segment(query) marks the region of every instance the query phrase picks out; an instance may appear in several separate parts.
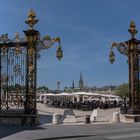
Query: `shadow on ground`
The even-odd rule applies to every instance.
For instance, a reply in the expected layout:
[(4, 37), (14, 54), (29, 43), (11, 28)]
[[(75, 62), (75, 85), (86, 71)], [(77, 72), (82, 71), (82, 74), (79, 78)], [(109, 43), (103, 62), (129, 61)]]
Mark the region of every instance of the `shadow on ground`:
[(86, 137), (84, 138), (88, 137), (97, 136), (95, 135), (78, 135), (74, 136), (70, 136), (56, 137), (48, 138), (36, 139), (33, 140), (60, 140), (65, 139), (63, 140), (76, 138), (81, 138)]
[(53, 115), (40, 115), (39, 119), (40, 117), (39, 121), (41, 125), (42, 124), (52, 123)]
[(37, 126), (25, 126), (21, 127), (23, 126), (13, 125), (5, 125), (7, 126), (2, 125), (1, 127), (0, 125), (0, 138), (3, 138), (13, 134), (27, 130), (31, 130), (44, 129), (44, 128)]
[(0, 138), (3, 138), (10, 135), (20, 132), (27, 130), (32, 130), (43, 129), (47, 129), (39, 126), (40, 125), (48, 123), (52, 123), (52, 115), (40, 115), (39, 120), (39, 125), (37, 126), (38, 125), (30, 126), (30, 124), (24, 125), (25, 126), (19, 125), (0, 125)]

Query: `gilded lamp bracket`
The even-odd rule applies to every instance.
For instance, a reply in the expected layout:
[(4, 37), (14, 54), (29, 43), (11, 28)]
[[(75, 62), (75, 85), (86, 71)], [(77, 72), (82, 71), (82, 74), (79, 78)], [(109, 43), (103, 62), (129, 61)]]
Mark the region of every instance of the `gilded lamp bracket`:
[[(37, 55), (38, 57), (36, 58), (40, 58), (41, 55), (39, 53), (41, 50), (51, 48), (54, 44), (54, 43), (58, 42), (58, 49), (56, 53), (56, 57), (60, 60), (63, 56), (63, 54), (60, 43), (61, 43), (60, 40), (60, 38), (59, 37), (53, 38), (52, 38), (48, 35), (45, 36), (41, 38), (41, 36), (39, 32), (38, 31), (37, 41), (36, 39), (37, 43)], [(33, 26), (38, 22), (38, 19), (36, 19), (36, 15), (34, 11), (32, 10), (30, 10), (28, 14), (28, 19), (24, 22), (29, 25), (31, 30), (33, 30)]]
[(113, 51), (113, 48), (117, 48), (117, 49), (120, 53), (124, 55), (128, 55), (128, 47), (126, 43), (124, 42), (116, 43), (118, 42), (113, 42), (111, 46), (111, 48), (109, 56), (109, 60), (112, 65), (115, 60), (115, 55)]
[(112, 64), (115, 60), (115, 55), (113, 51), (113, 48), (117, 48), (117, 49), (120, 53), (125, 55), (128, 56), (128, 51), (132, 51), (138, 49), (135, 47), (138, 47), (140, 43), (139, 41), (134, 38), (138, 31), (136, 29), (135, 22), (132, 20), (130, 23), (129, 28), (128, 30), (131, 35), (131, 39), (125, 42), (121, 42), (117, 43), (118, 42), (113, 42), (111, 45), (111, 50), (109, 56), (109, 60), (111, 63)]
[(56, 53), (56, 57), (60, 60), (63, 56), (63, 53), (61, 47), (61, 41), (59, 37), (53, 38), (52, 38), (48, 35), (43, 37), (42, 36), (42, 40), (39, 36), (39, 39), (37, 41), (37, 46), (38, 58), (40, 58), (40, 56), (39, 52), (42, 50), (51, 48), (55, 43), (58, 43), (58, 49)]

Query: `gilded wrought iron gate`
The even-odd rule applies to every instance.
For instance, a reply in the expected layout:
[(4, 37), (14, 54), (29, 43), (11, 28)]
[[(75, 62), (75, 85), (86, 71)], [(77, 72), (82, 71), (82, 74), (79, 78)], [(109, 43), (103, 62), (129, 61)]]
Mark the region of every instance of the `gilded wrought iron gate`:
[[(36, 88), (36, 66), (37, 56), (36, 43), (36, 39), (34, 42), (34, 37), (35, 39), (39, 31), (32, 30), (28, 30), (30, 31), (24, 31), (27, 39), (25, 40), (20, 39), (18, 34), (16, 34), (16, 37), (12, 40), (8, 39), (8, 37), (5, 33), (1, 38), (3, 42), (4, 43), (0, 43), (0, 65), (1, 67), (0, 72), (1, 76), (0, 89), (0, 111), (10, 112), (13, 110), (26, 114), (36, 114), (36, 98), (35, 94)], [(32, 35), (32, 39), (31, 38)]]
[(36, 114), (36, 87), (37, 65), (37, 59), (40, 55), (39, 54), (40, 50), (50, 48), (55, 42), (59, 43), (58, 49), (56, 55), (57, 56), (59, 60), (63, 56), (60, 44), (60, 38), (59, 37), (55, 38), (51, 38), (50, 36), (46, 36), (42, 38), (41, 39), (40, 33), (36, 30), (33, 29), (34, 23), (35, 25), (38, 21), (36, 18), (35, 11), (31, 10), (28, 15), (28, 19), (24, 22), (30, 26), (29, 30), (24, 31), (25, 35), (25, 38), (20, 38), (19, 34), (17, 33), (16, 33), (14, 38), (10, 40), (8, 37), (8, 34), (3, 34), (0, 38), (0, 114), (14, 111), (15, 113), (32, 114)]
[(6, 34), (2, 35), (1, 37), (2, 43), (0, 43), (0, 61), (1, 67), (0, 72), (1, 76), (0, 89), (0, 108), (1, 112), (5, 110), (7, 110), (5, 112), (11, 111), (17, 109), (19, 114), (19, 112), (26, 114), (36, 114), (36, 97), (35, 93), (36, 89), (36, 70), (37, 52), (36, 45), (37, 43), (38, 31), (31, 29), (24, 32), (26, 36), (26, 39), (19, 38), (18, 32), (13, 40), (8, 39), (8, 35)]
[(0, 68), (1, 80), (0, 86), (1, 88), (0, 95), (1, 99), (0, 102), (1, 106), (1, 110), (21, 109), (25, 108), (24, 107), (26, 95), (26, 85), (27, 77), (26, 79), (27, 67), (27, 63), (26, 65), (27, 57), (27, 45), (24, 43), (19, 43), (10, 42), (6, 43), (1, 43), (0, 46), (0, 58), (1, 70)]

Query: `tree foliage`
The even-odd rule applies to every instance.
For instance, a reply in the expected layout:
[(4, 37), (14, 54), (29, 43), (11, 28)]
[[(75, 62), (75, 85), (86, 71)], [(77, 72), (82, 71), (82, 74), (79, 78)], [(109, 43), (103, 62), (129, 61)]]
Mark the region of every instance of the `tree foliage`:
[(124, 102), (124, 106), (126, 106), (126, 100), (129, 94), (129, 84), (128, 83), (124, 83), (124, 84), (119, 85), (115, 93), (117, 94), (115, 95), (121, 96), (119, 97), (123, 98)]
[(49, 88), (45, 86), (42, 86), (38, 87), (38, 90), (47, 90), (45, 91), (49, 90)]
[(124, 83), (124, 84), (118, 86), (117, 90), (116, 91), (116, 95), (121, 96), (119, 97), (124, 98), (128, 97), (129, 93), (129, 87), (128, 83)]

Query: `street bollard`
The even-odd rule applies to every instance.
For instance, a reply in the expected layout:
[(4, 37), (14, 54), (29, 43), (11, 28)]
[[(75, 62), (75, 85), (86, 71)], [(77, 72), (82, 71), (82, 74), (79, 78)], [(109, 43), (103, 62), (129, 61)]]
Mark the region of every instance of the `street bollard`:
[(52, 123), (55, 124), (60, 124), (61, 122), (61, 115), (57, 113), (55, 113), (54, 112), (53, 117)]

